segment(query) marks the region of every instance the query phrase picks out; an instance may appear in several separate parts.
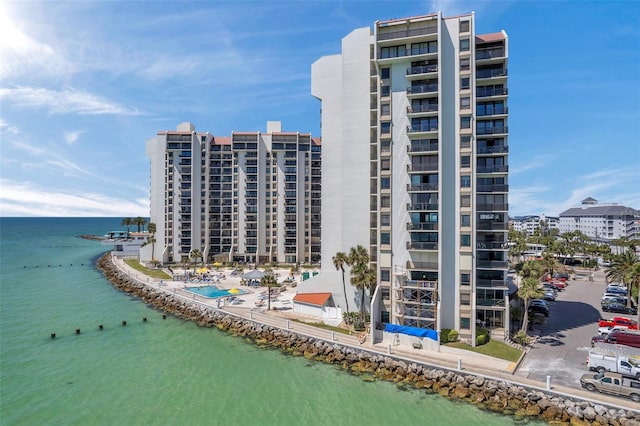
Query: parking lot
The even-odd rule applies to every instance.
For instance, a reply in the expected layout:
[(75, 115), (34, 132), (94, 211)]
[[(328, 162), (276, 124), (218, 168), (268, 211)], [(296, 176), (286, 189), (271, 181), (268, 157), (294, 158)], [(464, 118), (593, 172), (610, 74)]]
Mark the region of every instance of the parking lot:
[(558, 293), (557, 299), (553, 302), (549, 302), (550, 308), (550, 313), (544, 324), (535, 324), (533, 330), (528, 333), (540, 336), (516, 372), (517, 376), (526, 377), (545, 382), (547, 376), (551, 376), (551, 384), (580, 388), (579, 378), (588, 371), (586, 364), (591, 339), (597, 332), (599, 318), (612, 318), (618, 314), (603, 314), (600, 308), (600, 301), (606, 286), (603, 271), (597, 271), (593, 282), (588, 281), (588, 274), (579, 275), (576, 280), (570, 280), (568, 286), (562, 291)]

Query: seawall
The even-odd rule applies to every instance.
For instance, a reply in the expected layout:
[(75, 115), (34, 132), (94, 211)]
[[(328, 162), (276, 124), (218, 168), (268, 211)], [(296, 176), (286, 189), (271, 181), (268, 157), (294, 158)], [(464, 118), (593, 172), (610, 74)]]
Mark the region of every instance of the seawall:
[(135, 280), (115, 267), (108, 252), (97, 261), (97, 266), (115, 287), (122, 291), (140, 298), (143, 302), (160, 310), (186, 320), (195, 322), (204, 327), (213, 327), (244, 338), (262, 347), (276, 348), (285, 353), (339, 366), (347, 372), (360, 376), (365, 380), (385, 380), (394, 382), (401, 387), (422, 389), (426, 392), (474, 404), (484, 409), (521, 418), (537, 418), (552, 424), (640, 426), (640, 412), (624, 410), (573, 398), (567, 398), (503, 380), (490, 379), (477, 375), (428, 366), (395, 358), (391, 355), (384, 355), (346, 346), (256, 322), (210, 307), (201, 306), (171, 293), (162, 291)]

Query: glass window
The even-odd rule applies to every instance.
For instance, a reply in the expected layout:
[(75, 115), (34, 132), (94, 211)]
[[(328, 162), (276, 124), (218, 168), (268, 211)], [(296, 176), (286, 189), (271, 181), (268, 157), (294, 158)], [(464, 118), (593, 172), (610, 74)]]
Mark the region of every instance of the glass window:
[[(390, 289), (388, 288), (381, 288), (381, 294), (382, 300), (386, 301), (390, 300)], [(382, 279), (381, 280), (382, 282)]]
[(466, 71), (470, 70), (470, 58), (461, 58), (460, 61), (460, 71)]
[(471, 205), (471, 196), (469, 195), (461, 195), (461, 206), (464, 207), (470, 207)]
[(463, 89), (469, 89), (470, 87), (470, 78), (468, 77), (462, 77), (460, 80), (460, 88)]
[(388, 177), (381, 177), (380, 182), (381, 189), (390, 189), (390, 178)]
[(461, 234), (461, 246), (464, 247), (470, 247), (471, 245), (471, 235), (469, 234)]
[(385, 68), (381, 68), (380, 73), (380, 77), (383, 79), (389, 79), (390, 77), (390, 68), (386, 67)]
[(463, 33), (471, 31), (470, 30), (470, 21), (466, 20), (462, 21), (460, 21), (459, 27), (459, 31)]
[(470, 225), (470, 215), (461, 215), (461, 226), (465, 227), (469, 227)]
[(382, 122), (381, 125), (381, 134), (389, 134), (390, 132), (391, 123), (389, 122)]
[(460, 128), (463, 129), (467, 129), (471, 128), (471, 117), (469, 116), (463, 116), (462, 118), (461, 116)]
[(471, 302), (471, 297), (469, 293), (461, 293), (460, 298), (460, 304), (465, 306), (469, 306)]
[(386, 103), (382, 104), (381, 105), (381, 115), (390, 115), (390, 104)]
[(390, 170), (390, 159), (386, 158), (381, 161), (381, 170), (386, 171)]
[(460, 100), (460, 109), (464, 110), (469, 109), (470, 109), (470, 98), (468, 97), (461, 97)]
[(461, 156), (461, 167), (466, 168), (470, 167), (470, 156)]
[(471, 136), (469, 135), (464, 135), (460, 137), (460, 147), (463, 148), (470, 148), (471, 138)]
[(390, 233), (386, 232), (382, 232), (380, 235), (380, 238), (381, 244), (390, 244)]
[(385, 208), (389, 208), (390, 206), (390, 197), (388, 196), (382, 196), (381, 195), (380, 200), (381, 207)]
[(467, 175), (462, 175), (461, 178), (461, 187), (465, 188), (469, 188), (471, 186), (470, 184), (471, 180), (471, 176)]
[(470, 44), (469, 39), (461, 39), (460, 42), (460, 50), (463, 51), (469, 51), (470, 47)]
[(461, 273), (460, 275), (460, 279), (461, 285), (470, 285), (470, 273)]
[(464, 330), (469, 330), (470, 328), (470, 318), (465, 317), (461, 317), (460, 320), (460, 328)]
[(386, 214), (381, 214), (380, 217), (381, 226), (390, 226), (390, 215)]

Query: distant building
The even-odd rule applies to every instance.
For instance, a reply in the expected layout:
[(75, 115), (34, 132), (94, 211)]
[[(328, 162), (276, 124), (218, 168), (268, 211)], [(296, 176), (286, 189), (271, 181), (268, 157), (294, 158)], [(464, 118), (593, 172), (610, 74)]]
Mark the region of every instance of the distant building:
[(547, 230), (559, 229), (559, 217), (554, 217), (542, 215), (530, 215), (526, 216), (517, 216), (510, 219), (510, 225), (513, 230), (520, 232), (526, 232), (527, 235), (532, 235), (535, 231), (541, 227), (541, 223), (545, 226)]
[[(303, 133), (282, 131), (280, 121), (267, 122), (267, 132), (233, 132), (231, 136), (214, 136), (207, 132), (196, 132), (192, 123), (181, 123), (174, 131), (161, 131), (146, 142), (146, 151), (151, 163), (151, 222), (156, 223), (156, 229), (153, 258), (161, 262), (179, 262), (194, 250), (199, 250), (205, 260), (271, 263), (303, 263), (320, 262), (320, 190), (320, 140)], [(151, 248), (146, 246), (141, 253), (142, 260), (151, 261)]]
[(640, 211), (620, 204), (601, 204), (596, 200), (590, 197), (583, 200), (580, 206), (572, 207), (560, 214), (560, 232), (563, 233), (578, 230), (594, 240), (599, 241), (607, 242), (624, 237), (640, 240)]

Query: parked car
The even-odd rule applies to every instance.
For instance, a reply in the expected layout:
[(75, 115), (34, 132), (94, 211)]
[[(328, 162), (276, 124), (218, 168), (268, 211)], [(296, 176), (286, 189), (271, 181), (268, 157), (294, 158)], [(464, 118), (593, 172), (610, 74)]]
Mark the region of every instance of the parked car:
[(530, 304), (527, 310), (529, 315), (538, 314), (542, 314), (546, 317), (550, 316), (549, 315), (549, 309), (547, 306), (538, 304)]
[(602, 298), (601, 301), (601, 305), (603, 305), (611, 303), (620, 303), (624, 305), (628, 304), (627, 303), (627, 298), (619, 295), (605, 293)]
[(620, 396), (627, 396), (635, 402), (640, 402), (640, 382), (633, 380), (624, 378), (621, 374), (607, 372), (603, 374), (599, 373), (595, 375), (591, 374), (586, 374), (581, 377), (580, 382), (582, 387), (590, 391), (598, 391)]
[(615, 285), (612, 285), (608, 286), (605, 293), (616, 294), (626, 296), (627, 294), (627, 289), (628, 288)]
[(557, 273), (553, 274), (553, 279), (562, 281), (566, 281), (569, 279), (569, 275), (566, 273)]
[(590, 370), (594, 370), (601, 374), (607, 371), (618, 373), (626, 377), (630, 377), (637, 380), (640, 380), (640, 366), (637, 362), (639, 358), (635, 357), (631, 357), (624, 355), (612, 355), (596, 350), (591, 350), (588, 355), (587, 364)]
[(544, 300), (551, 301), (555, 301), (557, 293), (549, 289), (546, 289), (544, 293)]
[(627, 326), (627, 328), (638, 330), (638, 323), (631, 318), (623, 317), (615, 317), (608, 319), (600, 318), (598, 325), (600, 327), (613, 327), (618, 325), (623, 326)]
[(607, 303), (602, 306), (602, 311), (606, 312), (637, 315), (637, 308), (633, 307), (628, 307), (621, 303), (615, 302)]
[(551, 284), (555, 286), (554, 287), (560, 291), (564, 290), (566, 286), (566, 282), (560, 281), (552, 281)]

